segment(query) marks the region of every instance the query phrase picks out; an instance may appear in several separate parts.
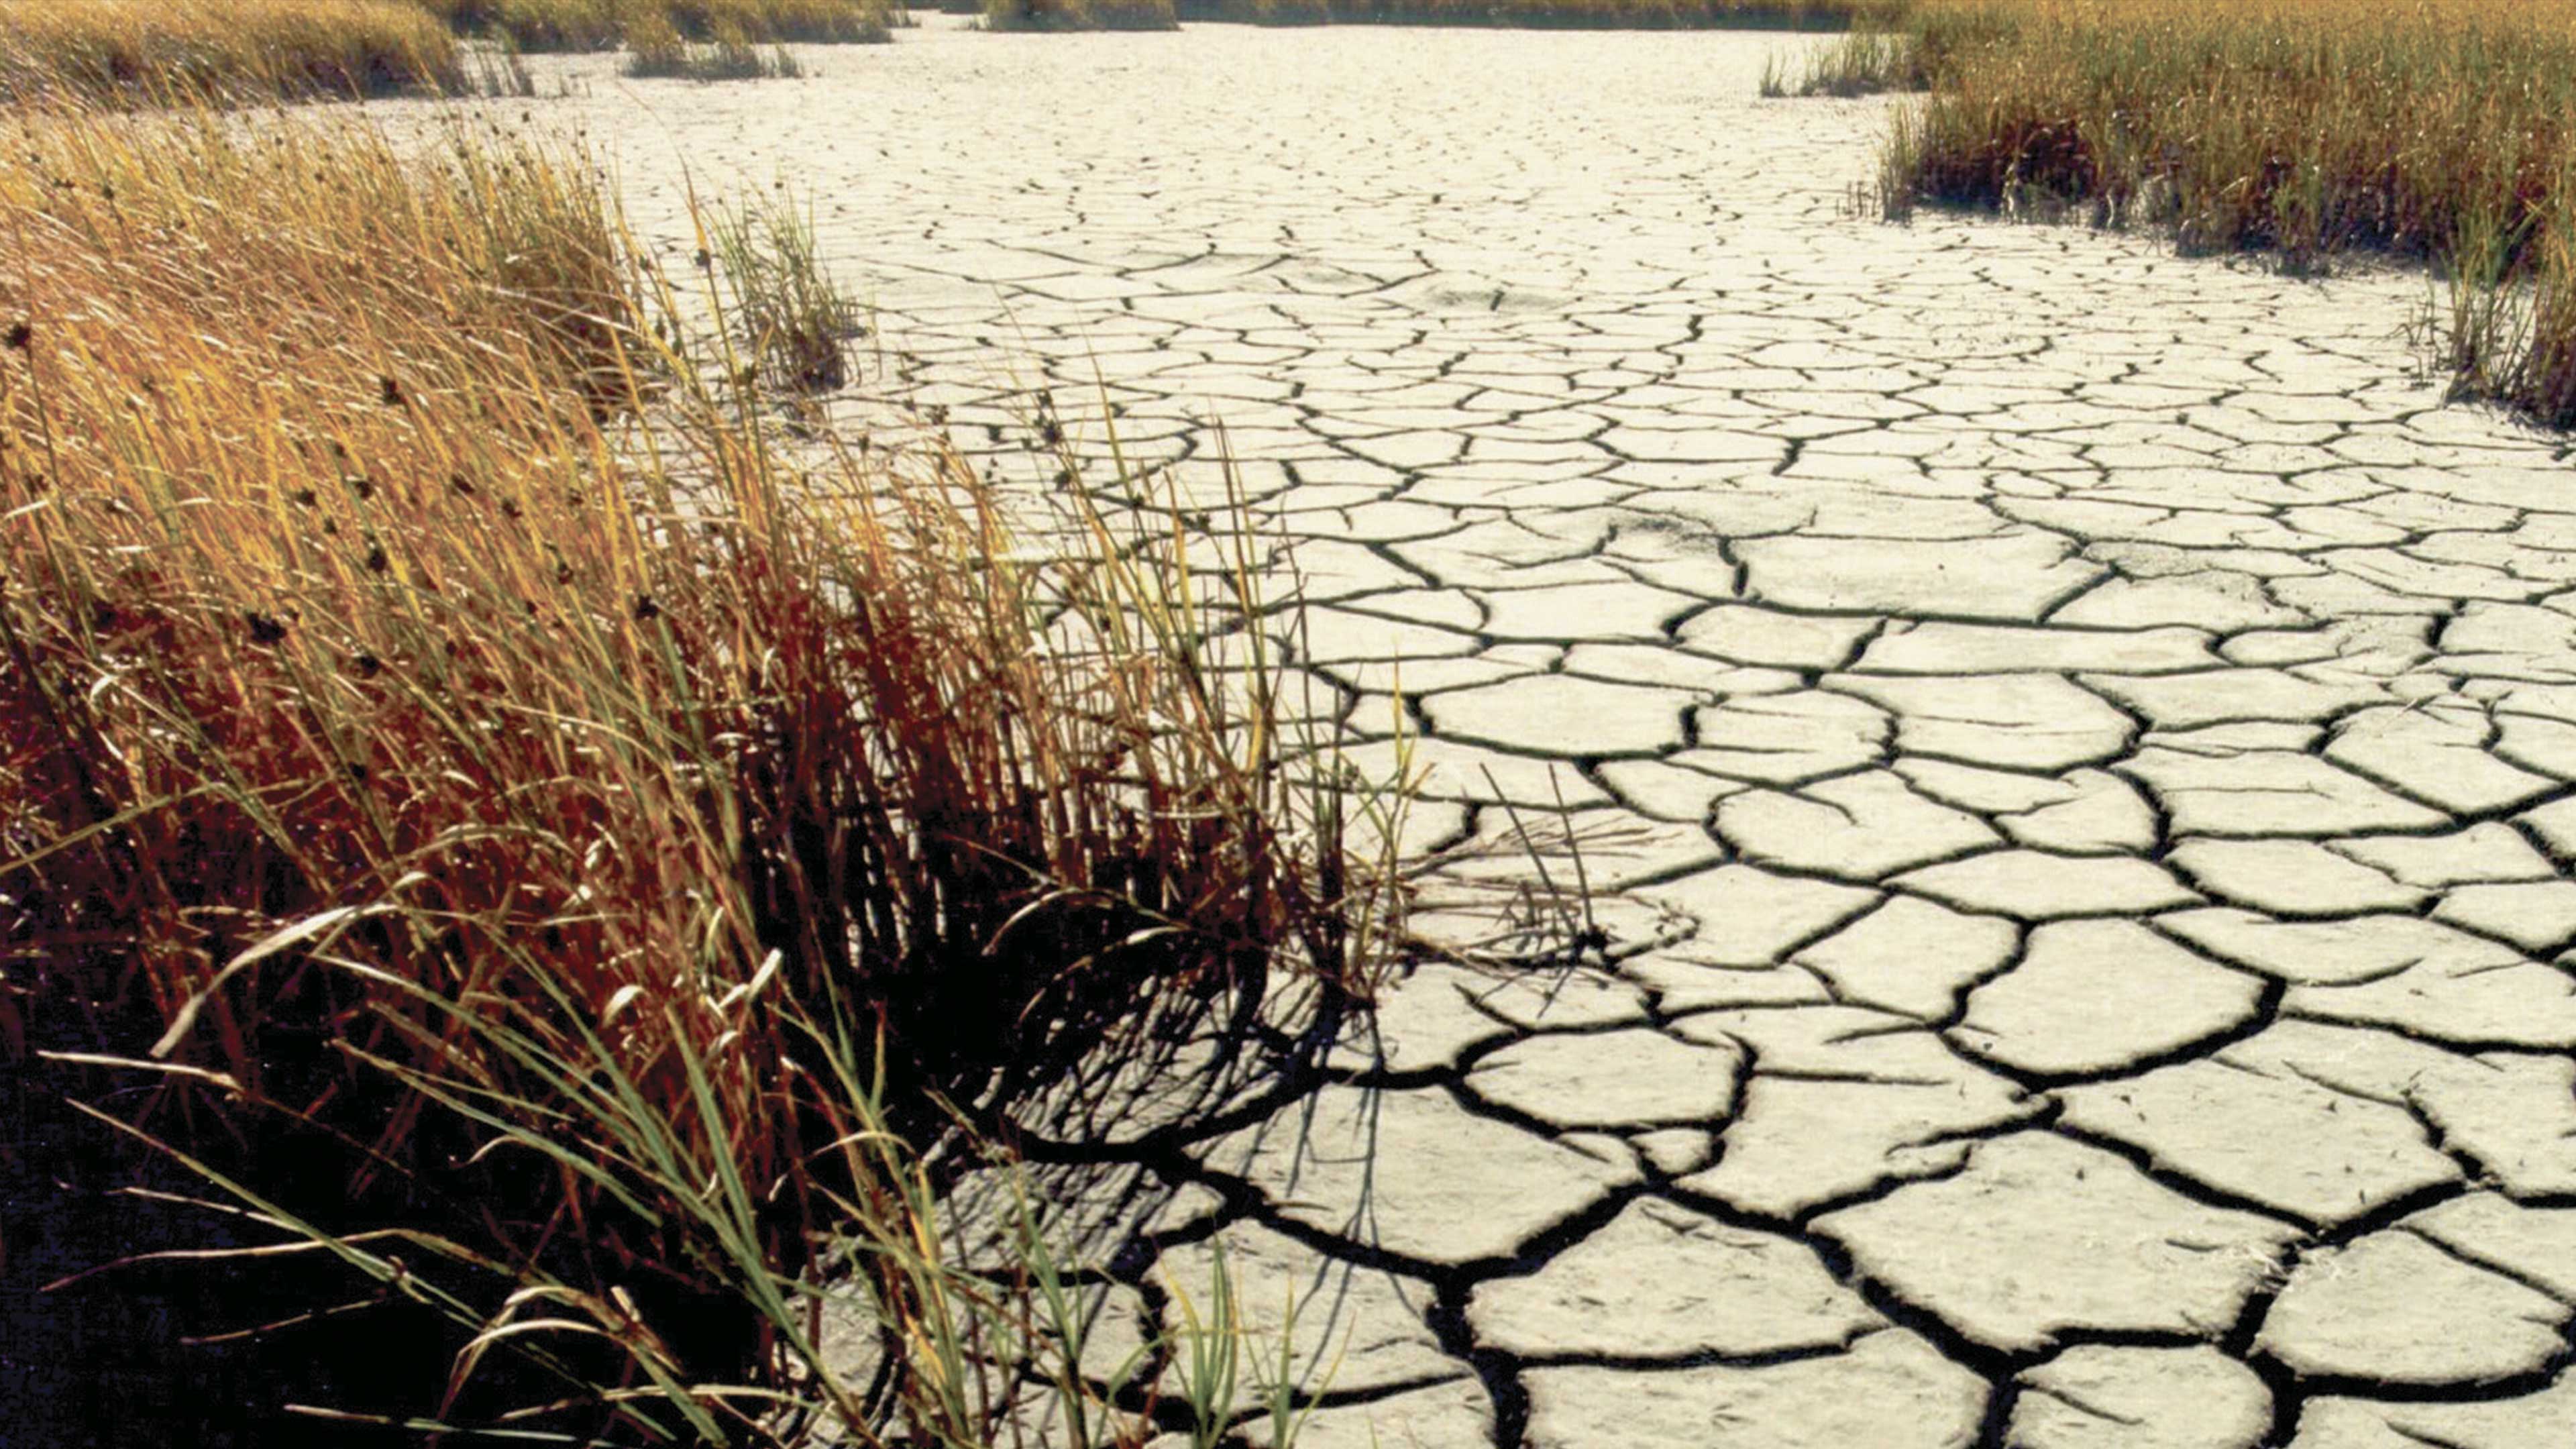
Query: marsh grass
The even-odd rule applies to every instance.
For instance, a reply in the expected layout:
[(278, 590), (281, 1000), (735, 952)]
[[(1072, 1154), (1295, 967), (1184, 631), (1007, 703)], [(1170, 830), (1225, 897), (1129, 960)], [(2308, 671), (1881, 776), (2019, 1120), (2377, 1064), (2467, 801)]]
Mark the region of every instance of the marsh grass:
[[(628, 74), (705, 80), (790, 77), (802, 72), (788, 42), (866, 43), (887, 41), (905, 13), (881, 0), (15, 0), (0, 9), (0, 101), (40, 102), (52, 95), (145, 106), (274, 99), (345, 99), (400, 92), (505, 96), (531, 96), (536, 88), (520, 57), (524, 52), (629, 48)], [(459, 45), (458, 34), (483, 37), (485, 44)]]
[(662, 78), (683, 76), (689, 72), (691, 57), (690, 45), (666, 17), (652, 14), (629, 26), (625, 34), (626, 58), (620, 70), (631, 78)]
[(707, 82), (755, 79), (792, 79), (803, 75), (802, 65), (783, 44), (762, 48), (729, 24), (718, 28), (711, 39), (703, 43), (689, 41), (660, 16), (648, 16), (628, 29), (627, 54), (620, 71), (630, 78), (676, 78)]
[(1186, 20), (1231, 20), (1270, 24), (1364, 23), (1590, 29), (1758, 28), (1762, 29), (1833, 30), (1891, 19), (1906, 0), (1179, 0), (1179, 16)]
[(1809, 56), (1802, 67), (1794, 67), (1777, 57), (1767, 58), (1758, 91), (1765, 97), (1804, 96), (1857, 97), (1892, 90), (1921, 89), (1926, 80), (1913, 37), (1877, 30), (1853, 30), (1834, 39)]
[(805, 74), (802, 64), (793, 51), (783, 44), (771, 44), (764, 49), (737, 35), (720, 35), (712, 43), (705, 65), (699, 74), (701, 79), (798, 79)]
[(1340, 23), (1587, 29), (1753, 28), (1835, 30), (1861, 23), (1882, 23), (1893, 18), (1909, 0), (986, 0), (981, 11), (987, 29), (1051, 31), (1171, 28), (1180, 21), (1227, 21), (1282, 26)]
[(815, 43), (880, 43), (892, 39), (892, 30), (909, 23), (907, 12), (887, 0), (409, 0), (426, 8), (458, 33), (500, 36), (529, 51), (596, 51), (633, 43), (639, 31), (654, 35), (671, 30), (691, 41), (714, 42), (726, 31), (754, 44)]
[(2576, 117), (2576, 3), (2437, 0), (2398, 8), (2357, 0), (2213, 6), (2170, 0), (1924, 0), (1904, 23), (1928, 97), (1892, 139), (1888, 159), (1906, 199), (2079, 215), (2168, 229), (2188, 251), (2266, 250), (2294, 273), (2314, 273), (2354, 250), (2425, 260), (2473, 292), (2454, 307), (2467, 330), (2452, 345), (2465, 387), (2509, 401), (2558, 426), (2576, 425), (2576, 338), (2567, 337), (2570, 247), (2571, 117)]
[[(833, 303), (799, 273), (715, 267), (703, 296), (641, 269), (584, 163), (495, 133), (461, 131), (419, 156), (349, 126), (67, 112), (27, 116), (0, 166), (0, 1082), (30, 1112), (67, 1094), (193, 1181), (210, 1237), (169, 1246), (190, 1261), (238, 1252), (245, 1321), (316, 1424), (451, 1425), (622, 1441), (792, 1442), (819, 1433), (981, 1444), (1027, 1407), (1011, 1386), (1054, 1341), (1026, 1295), (1040, 1262), (961, 1266), (940, 1245), (933, 1208), (973, 1141), (1063, 1129), (1056, 1102), (1118, 1112), (1091, 1084), (1197, 1059), (1234, 1072), (1308, 1059), (1369, 982), (1384, 877), (1342, 856), (1340, 794), (1300, 772), (1260, 655), (1258, 558), (1204, 549), (1123, 475), (1072, 489), (1037, 533), (952, 451), (785, 439), (734, 366), (697, 363)], [(829, 1301), (855, 1296), (892, 1347), (882, 1381), (845, 1379), (818, 1327)]]
[(347, 98), (407, 90), (457, 91), (468, 79), (455, 38), (410, 0), (12, 0), (0, 9), (0, 102), (25, 102), (63, 93), (130, 103), (182, 102), (247, 92), (292, 98)]
[(793, 392), (820, 392), (838, 389), (849, 381), (849, 344), (867, 331), (858, 305), (832, 277), (820, 259), (810, 209), (800, 207), (782, 182), (765, 194), (717, 208), (710, 228), (713, 258), (736, 302), (731, 314), (743, 345), (770, 386)]
[(538, 84), (523, 55), (507, 42), (497, 45), (486, 44), (466, 47), (465, 55), (468, 71), (468, 93), (483, 98), (506, 99), (533, 99), (538, 93)]

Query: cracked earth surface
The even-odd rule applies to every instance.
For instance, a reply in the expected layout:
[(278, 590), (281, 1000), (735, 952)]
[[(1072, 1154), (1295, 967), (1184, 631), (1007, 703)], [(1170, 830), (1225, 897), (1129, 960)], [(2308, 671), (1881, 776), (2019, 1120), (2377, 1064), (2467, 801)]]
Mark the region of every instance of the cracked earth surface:
[[(1176, 36), (1014, 38), (929, 30), (778, 87), (597, 86), (558, 104), (612, 143), (646, 230), (673, 240), (678, 156), (705, 186), (789, 176), (815, 200), (833, 267), (880, 308), (887, 389), (1021, 472), (1029, 388), (1115, 404), (1121, 444), (1213, 498), (1219, 419), (1252, 498), (1292, 545), (1313, 608), (1297, 664), (1385, 769), (1399, 686), (1429, 779), (1417, 845), (1508, 834), (1497, 804), (1572, 809), (1610, 943), (1602, 969), (1542, 979), (1423, 966), (1384, 1005), (1382, 1049), (1276, 1119), (1157, 1159), (1187, 1189), (1144, 1246), (1162, 1260), (1124, 1311), (1166, 1315), (1223, 1251), (1257, 1317), (1293, 1282), (1310, 1294), (1291, 1337), (1339, 1363), (1306, 1445), (2116, 1449), (2530, 1449), (2576, 1433), (2576, 478), (2565, 442), (2441, 400), (2404, 336), (2424, 283), (2375, 274), (2304, 284), (2143, 239), (1934, 217), (1897, 229), (1849, 217), (1845, 188), (1870, 172), (1883, 104), (1756, 99), (1775, 37), (1196, 28)], [(1444, 886), (1525, 868), (1502, 854), (1435, 879), (1426, 925), (1473, 938), (1492, 916)]]

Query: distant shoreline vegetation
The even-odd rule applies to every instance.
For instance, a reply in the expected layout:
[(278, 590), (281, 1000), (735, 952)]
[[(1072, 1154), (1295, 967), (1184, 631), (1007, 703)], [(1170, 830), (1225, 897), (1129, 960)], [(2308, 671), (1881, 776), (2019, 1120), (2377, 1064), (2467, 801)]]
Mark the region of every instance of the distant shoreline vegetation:
[(0, 100), (34, 101), (49, 96), (148, 105), (269, 98), (296, 100), (490, 92), (508, 67), (493, 64), (519, 53), (606, 51), (637, 41), (656, 48), (682, 43), (716, 50), (795, 43), (877, 43), (910, 20), (907, 12), (886, 0), (11, 0), (0, 8)]
[(468, 83), (464, 54), (448, 27), (411, 0), (11, 0), (0, 12), (0, 102), (71, 96), (152, 104), (253, 94), (292, 99), (360, 96), (416, 91), (454, 92)]
[(892, 30), (909, 23), (908, 12), (891, 0), (405, 0), (427, 10), (458, 34), (487, 37), (527, 52), (598, 51), (633, 42), (639, 29), (654, 37), (673, 32), (689, 41), (714, 42), (730, 37), (758, 44), (805, 43), (878, 43), (890, 38)]
[(1906, 0), (1177, 0), (1178, 18), (1191, 21), (1245, 21), (1269, 24), (1324, 23), (1586, 29), (1760, 29), (1834, 31), (1898, 21)]
[(1665, 30), (1738, 29), (1831, 32), (1898, 21), (1911, 0), (988, 0), (981, 12), (986, 28), (1005, 31), (1169, 30), (1184, 22), (1228, 22), (1282, 27), (1339, 24), (1477, 28)]
[[(699, 45), (882, 42), (910, 23), (909, 10), (891, 0), (15, 0), (0, 12), (0, 95), (66, 85), (87, 95), (143, 99), (255, 92), (295, 98), (348, 97), (420, 92), (454, 94), (476, 88), (479, 72), (459, 41), (484, 41), (514, 53), (605, 51), (636, 43), (667, 48), (670, 35)], [(987, 0), (980, 13), (991, 30), (1171, 29), (1182, 21), (1226, 21), (1273, 25), (1340, 24), (1652, 29), (1727, 28), (1829, 31), (1898, 24), (1915, 0)]]

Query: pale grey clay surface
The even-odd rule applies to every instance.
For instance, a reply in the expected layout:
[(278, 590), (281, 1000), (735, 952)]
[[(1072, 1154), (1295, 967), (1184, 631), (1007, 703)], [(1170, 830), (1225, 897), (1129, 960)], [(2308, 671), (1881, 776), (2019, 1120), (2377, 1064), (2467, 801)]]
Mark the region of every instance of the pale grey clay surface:
[[(1034, 494), (1053, 470), (1028, 450), (1033, 388), (1100, 454), (1104, 394), (1131, 460), (1171, 461), (1194, 503), (1217, 504), (1223, 447), (1313, 602), (1295, 676), (1388, 772), (1398, 690), (1428, 793), (1407, 837), (1422, 849), (1481, 835), (1499, 847), (1428, 882), (1423, 929), (1464, 943), (1492, 933), (1516, 860), (1498, 795), (1535, 821), (1571, 811), (1610, 946), (1601, 972), (1492, 975), (1430, 965), (1396, 986), (1340, 1085), (1162, 1164), (1191, 1183), (1143, 1277), (1203, 1299), (1217, 1246), (1265, 1323), (1299, 1290), (1298, 1346), (1337, 1368), (1311, 1449), (1943, 1449), (2546, 1449), (2576, 1441), (2576, 1077), (2576, 477), (2566, 441), (2442, 399), (2407, 334), (2428, 284), (2392, 273), (2303, 282), (2141, 238), (1928, 214), (1901, 228), (1850, 214), (1889, 103), (1758, 100), (1760, 67), (1796, 37), (1208, 27), (1164, 36), (1002, 38), (931, 26), (882, 49), (812, 53), (819, 79), (765, 86), (628, 85), (589, 62), (590, 94), (535, 107), (607, 146), (643, 227), (684, 267), (680, 161), (711, 192), (787, 179), (812, 199), (833, 270), (880, 311), (860, 411), (909, 401)], [(1176, 1311), (1163, 1285), (1112, 1310)]]

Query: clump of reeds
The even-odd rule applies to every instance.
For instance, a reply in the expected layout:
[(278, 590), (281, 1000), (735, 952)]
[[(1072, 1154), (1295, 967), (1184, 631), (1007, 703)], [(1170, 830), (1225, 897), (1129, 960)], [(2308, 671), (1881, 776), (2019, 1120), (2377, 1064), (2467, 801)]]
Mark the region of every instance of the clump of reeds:
[(0, 100), (25, 102), (68, 91), (96, 100), (160, 103), (253, 93), (289, 97), (354, 97), (403, 90), (454, 91), (467, 79), (455, 38), (411, 0), (12, 0), (0, 9)]
[(2504, 7), (2477, 0), (2431, 0), (2397, 9), (2360, 0), (2213, 6), (2180, 0), (1925, 0), (1907, 23), (1930, 95), (1890, 149), (1899, 188), (1911, 199), (2084, 215), (2169, 228), (2188, 250), (2270, 250), (2292, 271), (2315, 271), (2340, 252), (2366, 250), (2436, 261), (2489, 299), (2463, 301), (2461, 313), (2523, 319), (2459, 341), (2464, 380), (2560, 424), (2576, 424), (2558, 359), (2576, 352), (2576, 341), (2553, 336), (2571, 280), (2561, 274), (2576, 83), (2576, 4), (2554, 0)]
[(719, 209), (711, 228), (712, 258), (726, 276), (729, 294), (737, 300), (730, 320), (754, 365), (771, 386), (794, 392), (835, 391), (849, 381), (849, 343), (866, 331), (859, 306), (839, 285), (821, 261), (810, 211), (800, 208), (782, 185), (763, 195)]
[(656, 15), (647, 17), (628, 28), (624, 38), (627, 52), (622, 72), (632, 78), (665, 78), (682, 76), (688, 72), (691, 57), (688, 42), (665, 17)]
[(1758, 91), (1765, 97), (1805, 96), (1856, 97), (1892, 90), (1921, 88), (1927, 80), (1912, 37), (1876, 30), (1852, 30), (1810, 54), (1794, 81), (1789, 67), (1776, 57), (1767, 58)]
[[(1313, 1050), (1313, 1024), (1364, 987), (1368, 921), (1327, 794), (1300, 794), (1259, 660), (1211, 642), (1262, 612), (1247, 561), (1210, 588), (1191, 544), (1163, 522), (1079, 501), (1039, 550), (963, 459), (941, 449), (789, 447), (752, 404), (660, 342), (712, 309), (758, 314), (775, 273), (718, 268), (739, 293), (692, 305), (641, 273), (590, 175), (559, 154), (480, 134), (411, 160), (362, 130), (66, 115), (32, 119), (0, 162), (0, 1072), (15, 1103), (72, 1095), (185, 1164), (259, 1285), (292, 1279), (326, 1309), (275, 1313), (290, 1356), (393, 1377), (381, 1396), (333, 1412), (605, 1439), (789, 1440), (816, 1430), (970, 1444), (1020, 1410), (1013, 1284), (944, 1258), (932, 1223), (953, 1136), (1055, 1128), (1035, 1102), (1116, 1110), (1089, 1085), (1230, 1040), (1226, 1061)], [(883, 1382), (852, 1381), (818, 1324), (833, 1297), (855, 1298), (892, 1348)]]
[(631, 78), (682, 78), (703, 82), (771, 78), (796, 78), (803, 73), (800, 62), (784, 45), (758, 46), (731, 24), (719, 26), (711, 38), (703, 43), (689, 41), (662, 16), (648, 15), (629, 27), (623, 73)]

